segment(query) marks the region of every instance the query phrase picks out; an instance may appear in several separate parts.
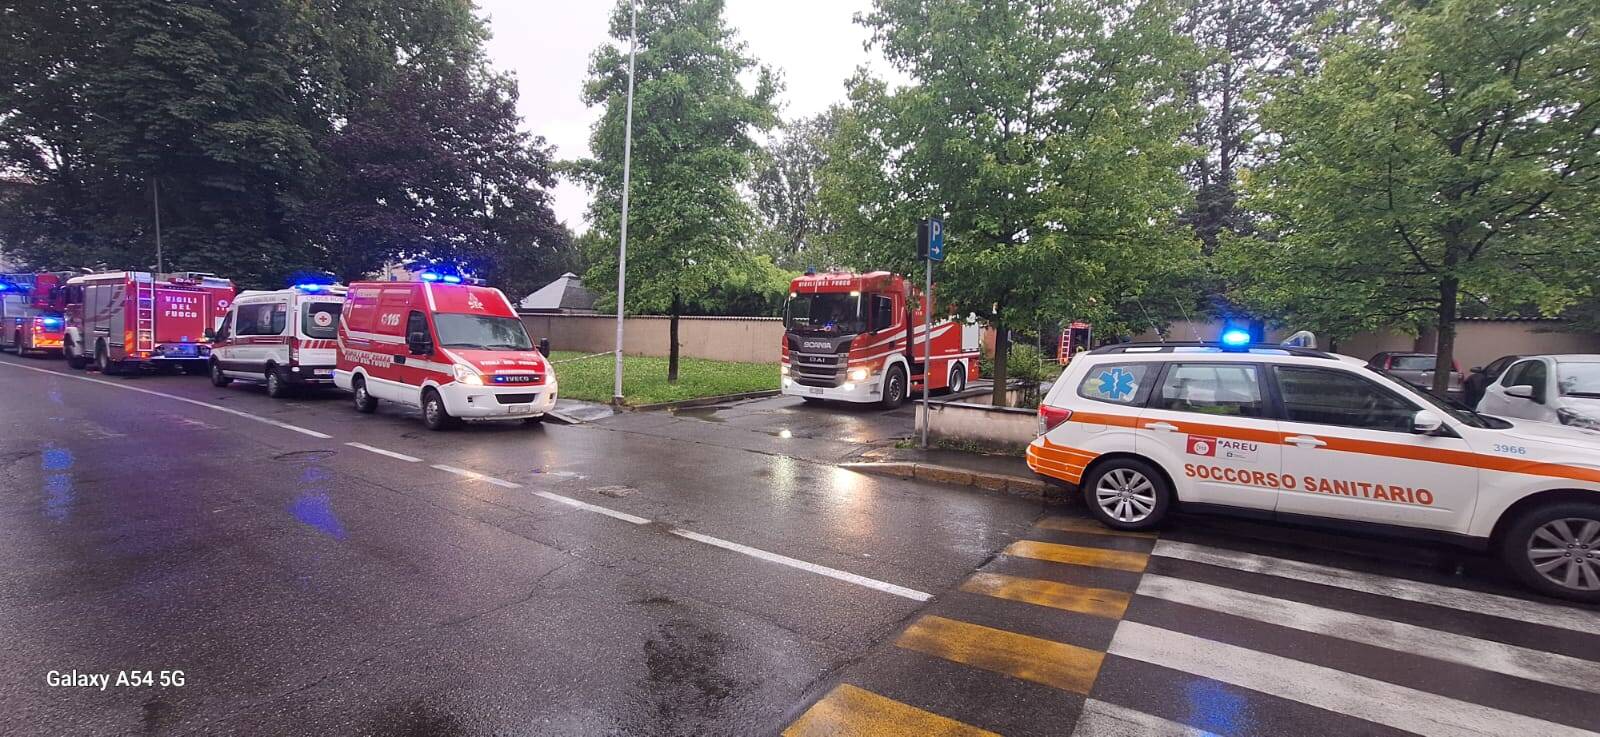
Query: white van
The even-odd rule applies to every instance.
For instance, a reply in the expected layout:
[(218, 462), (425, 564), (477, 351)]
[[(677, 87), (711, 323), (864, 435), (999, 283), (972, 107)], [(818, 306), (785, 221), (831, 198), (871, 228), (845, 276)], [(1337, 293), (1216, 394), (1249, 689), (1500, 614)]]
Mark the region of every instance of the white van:
[(283, 398), (296, 386), (317, 385), (332, 386), (337, 350), (337, 331), (345, 300), (345, 287), (337, 285), (303, 284), (292, 288), (273, 291), (245, 291), (236, 297), (215, 339), (211, 354), (210, 375), (213, 384), (222, 388), (237, 379), (263, 382), (271, 397)]

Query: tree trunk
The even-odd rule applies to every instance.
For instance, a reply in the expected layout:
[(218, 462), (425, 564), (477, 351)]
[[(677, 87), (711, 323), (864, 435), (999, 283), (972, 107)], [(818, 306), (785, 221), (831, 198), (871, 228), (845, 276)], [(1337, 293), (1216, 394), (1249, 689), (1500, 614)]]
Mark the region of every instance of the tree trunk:
[(1010, 343), (1010, 330), (1005, 326), (997, 322), (994, 326), (995, 334), (995, 342), (993, 362), (993, 374), (992, 378), (994, 385), (991, 402), (995, 406), (1000, 407), (1007, 406), (1007, 378), (1008, 358)]
[(670, 345), (669, 349), (668, 382), (674, 384), (678, 381), (679, 373), (679, 320), (682, 304), (679, 294), (674, 292), (670, 310), (670, 320), (669, 335)]
[(1447, 397), (1450, 376), (1454, 362), (1455, 325), (1457, 314), (1459, 283), (1455, 277), (1451, 276), (1440, 280), (1440, 301), (1437, 328), (1436, 368), (1432, 384), (1432, 391), (1436, 396)]

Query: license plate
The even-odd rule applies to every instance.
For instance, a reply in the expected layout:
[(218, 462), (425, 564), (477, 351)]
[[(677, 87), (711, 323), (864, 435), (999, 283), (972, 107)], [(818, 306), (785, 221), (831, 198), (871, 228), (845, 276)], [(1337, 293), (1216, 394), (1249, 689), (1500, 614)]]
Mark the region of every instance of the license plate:
[(163, 355), (185, 357), (193, 357), (195, 354), (195, 348), (191, 345), (179, 345), (175, 346), (166, 346)]
[(809, 391), (810, 394), (820, 395), (824, 393), (822, 388), (810, 388)]
[(332, 373), (332, 369), (314, 369), (314, 375), (318, 377), (331, 377)]
[(518, 405), (508, 405), (508, 410), (509, 414), (531, 414), (533, 409), (532, 404), (520, 404)]

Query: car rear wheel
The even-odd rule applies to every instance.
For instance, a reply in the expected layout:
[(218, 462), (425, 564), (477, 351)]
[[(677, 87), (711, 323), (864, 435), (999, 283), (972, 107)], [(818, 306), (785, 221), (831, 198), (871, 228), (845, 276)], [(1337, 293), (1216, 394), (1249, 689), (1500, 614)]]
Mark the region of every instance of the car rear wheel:
[(210, 362), (210, 380), (213, 385), (217, 387), (227, 387), (233, 380), (225, 375), (219, 361), (214, 360)]
[(428, 429), (436, 431), (444, 430), (453, 427), (456, 421), (448, 412), (441, 397), (438, 392), (430, 388), (424, 393), (422, 407), (424, 422)]
[(1502, 541), (1501, 557), (1512, 573), (1533, 590), (1553, 596), (1590, 603), (1600, 602), (1600, 503), (1580, 501), (1552, 504), (1534, 509), (1518, 518), (1507, 531)]
[(268, 396), (276, 399), (285, 397), (289, 394), (290, 390), (288, 383), (283, 377), (279, 369), (275, 366), (269, 365), (266, 370), (265, 377), (266, 389)]
[(1147, 530), (1159, 526), (1166, 518), (1172, 505), (1172, 493), (1164, 477), (1149, 463), (1135, 458), (1115, 458), (1096, 466), (1085, 480), (1082, 488), (1087, 506), (1091, 514), (1106, 526), (1122, 530)]
[(369, 394), (364, 378), (357, 376), (352, 379), (352, 388), (354, 407), (360, 413), (373, 413), (377, 406), (377, 399)]

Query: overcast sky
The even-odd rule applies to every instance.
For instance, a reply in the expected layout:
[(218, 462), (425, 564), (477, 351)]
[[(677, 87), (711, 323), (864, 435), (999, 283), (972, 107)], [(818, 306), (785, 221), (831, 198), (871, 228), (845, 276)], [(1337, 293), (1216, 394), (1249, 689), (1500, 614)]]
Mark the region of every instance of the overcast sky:
[[(587, 157), (590, 127), (601, 111), (585, 107), (580, 98), (592, 50), (607, 40), (607, 19), (614, 5), (610, 0), (477, 0), (481, 13), (488, 18), (493, 37), (487, 47), (494, 66), (516, 73), (524, 128), (549, 140), (563, 159)], [(726, 0), (728, 20), (757, 59), (780, 72), (786, 84), (780, 99), (785, 120), (811, 115), (844, 98), (844, 82), (858, 65), (867, 64), (882, 75), (885, 64), (862, 49), (867, 32), (852, 22), (855, 13), (870, 8), (870, 0), (805, 0), (799, 3), (770, 0)], [(555, 192), (555, 213), (576, 230), (583, 231), (588, 192), (573, 183), (563, 182)]]

